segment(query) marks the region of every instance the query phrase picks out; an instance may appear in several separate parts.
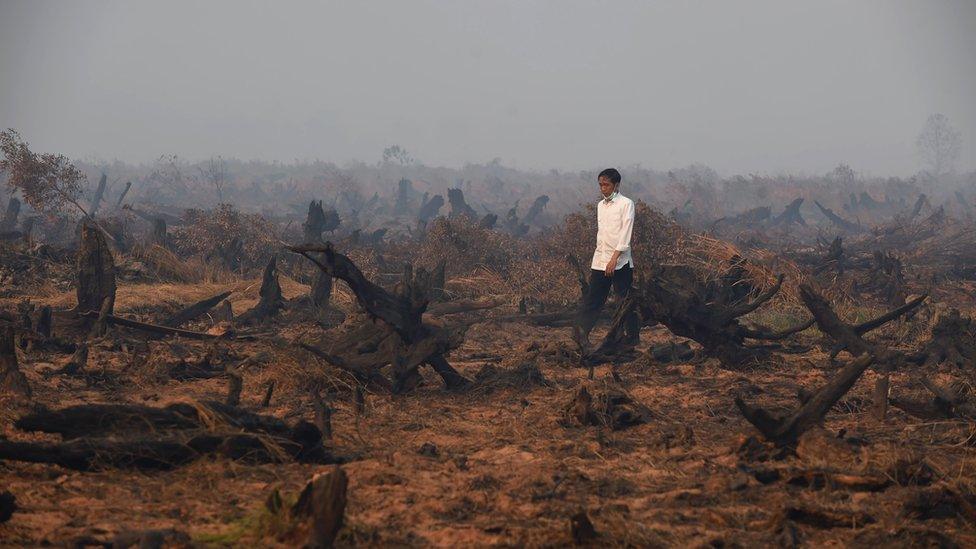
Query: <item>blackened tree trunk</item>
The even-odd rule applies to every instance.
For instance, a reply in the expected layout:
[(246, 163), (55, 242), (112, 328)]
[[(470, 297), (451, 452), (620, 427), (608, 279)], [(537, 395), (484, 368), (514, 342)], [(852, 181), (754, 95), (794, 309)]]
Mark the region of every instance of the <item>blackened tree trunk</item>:
[(314, 244), (321, 243), (322, 233), (325, 229), (326, 221), (325, 213), (322, 206), (322, 201), (318, 201), (312, 200), (309, 205), (306, 221), (303, 225), (304, 242)]
[(114, 260), (101, 231), (91, 221), (84, 221), (81, 228), (81, 241), (77, 258), (77, 298), (78, 304), (76, 310), (81, 313), (92, 311), (99, 311), (106, 298), (110, 298), (114, 304), (116, 288)]
[(333, 277), (325, 271), (319, 270), (311, 289), (311, 298), (314, 305), (323, 310), (328, 309), (333, 287)]
[(12, 326), (0, 329), (0, 392), (16, 395), (21, 397), (30, 398), (31, 392), (27, 379), (19, 369), (16, 356), (14, 340), (14, 330)]

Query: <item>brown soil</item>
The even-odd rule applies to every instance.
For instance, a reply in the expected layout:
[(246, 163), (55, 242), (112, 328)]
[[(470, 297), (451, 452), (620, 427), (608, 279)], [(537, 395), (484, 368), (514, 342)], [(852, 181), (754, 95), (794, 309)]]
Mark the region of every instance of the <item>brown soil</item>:
[[(820, 386), (832, 373), (826, 352), (817, 349), (815, 335), (803, 334), (797, 341), (814, 349), (781, 358), (757, 370), (722, 370), (714, 359), (665, 365), (642, 359), (619, 368), (620, 387), (652, 411), (650, 422), (618, 431), (575, 424), (564, 412), (580, 385), (614, 384), (607, 367), (596, 368), (594, 381), (565, 358), (545, 351), (572, 348), (569, 329), (534, 328), (524, 324), (486, 322), (472, 327), (463, 346), (452, 354), (451, 363), (470, 379), (488, 362), (510, 369), (534, 360), (550, 385), (478, 386), (462, 394), (447, 393), (433, 373), (425, 370), (426, 385), (403, 396), (367, 394), (364, 414), (356, 414), (347, 378), (306, 354), (264, 342), (232, 344), (239, 356), (270, 354), (245, 372), (242, 405), (257, 411), (268, 380), (278, 384), (267, 413), (293, 421), (314, 415), (306, 387), (310, 379), (327, 377), (337, 386), (332, 421), (336, 449), (359, 458), (343, 466), (349, 477), (348, 506), (339, 546), (563, 546), (573, 543), (569, 518), (584, 510), (598, 535), (587, 542), (601, 546), (765, 546), (793, 541), (813, 545), (927, 545), (947, 541), (970, 547), (976, 543), (971, 501), (976, 459), (973, 424), (959, 421), (922, 422), (893, 409), (884, 423), (871, 420), (868, 411), (876, 374), (869, 371), (826, 417), (826, 437), (851, 441), (854, 450), (840, 456), (813, 451), (777, 458), (733, 405), (733, 392), (768, 407), (796, 407), (796, 387)], [(0, 462), (0, 488), (16, 495), (18, 510), (0, 529), (3, 546), (59, 545), (83, 538), (109, 539), (119, 531), (174, 527), (187, 532), (196, 543), (237, 546), (282, 545), (268, 525), (264, 502), (275, 488), (292, 497), (315, 472), (331, 467), (295, 464), (245, 465), (225, 460), (204, 459), (169, 472), (145, 473), (109, 470), (85, 474), (49, 465)], [(21, 355), (21, 366), (33, 387), (36, 402), (54, 408), (86, 402), (123, 402), (156, 405), (187, 399), (223, 399), (226, 379), (158, 382), (137, 345), (126, 353), (117, 342), (139, 336), (118, 332), (93, 348), (89, 368), (106, 370), (109, 383), (41, 375), (65, 362), (66, 356), (40, 353)], [(123, 314), (173, 299), (189, 303), (223, 288), (170, 285), (120, 291), (116, 309)], [(9, 404), (2, 413), (3, 436), (19, 441), (45, 438), (17, 431), (11, 424), (21, 410)], [(883, 486), (852, 487), (830, 480), (839, 474), (880, 478)], [(642, 347), (674, 339), (663, 327), (644, 330)], [(916, 390), (906, 373), (892, 376), (892, 393)], [(286, 298), (303, 293), (305, 287), (282, 280)], [(935, 498), (964, 504), (956, 508), (917, 504)], [(306, 329), (299, 323), (282, 328), (282, 337), (293, 337)], [(919, 467), (931, 475), (905, 478), (904, 471)], [(207, 343), (180, 343), (203, 353)], [(236, 313), (248, 305), (234, 303)]]

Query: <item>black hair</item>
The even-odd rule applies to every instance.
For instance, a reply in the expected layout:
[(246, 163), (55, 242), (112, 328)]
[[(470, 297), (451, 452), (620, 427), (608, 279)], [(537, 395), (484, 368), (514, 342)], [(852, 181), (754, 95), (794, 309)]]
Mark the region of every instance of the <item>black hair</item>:
[(611, 168), (607, 168), (600, 172), (597, 179), (606, 177), (609, 181), (615, 185), (620, 183), (621, 179), (621, 175), (617, 169)]

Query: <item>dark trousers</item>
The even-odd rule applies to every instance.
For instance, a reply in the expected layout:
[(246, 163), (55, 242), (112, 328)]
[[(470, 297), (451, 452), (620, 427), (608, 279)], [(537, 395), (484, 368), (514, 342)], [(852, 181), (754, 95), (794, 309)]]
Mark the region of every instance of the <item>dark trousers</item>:
[[(615, 271), (612, 277), (607, 277), (604, 271), (598, 270), (591, 270), (588, 293), (583, 299), (579, 314), (579, 326), (584, 337), (588, 336), (598, 319), (600, 311), (608, 298), (611, 286), (619, 300), (623, 300), (628, 294), (631, 288), (633, 279), (633, 270), (631, 266), (627, 265)], [(625, 322), (625, 332), (627, 339), (632, 342), (637, 342), (639, 331), (639, 321), (637, 315), (632, 313)]]

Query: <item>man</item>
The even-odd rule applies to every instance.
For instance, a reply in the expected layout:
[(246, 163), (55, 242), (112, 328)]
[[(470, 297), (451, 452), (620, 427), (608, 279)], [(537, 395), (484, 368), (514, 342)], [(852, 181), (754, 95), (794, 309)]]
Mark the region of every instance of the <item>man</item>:
[[(603, 197), (597, 205), (598, 230), (596, 247), (592, 260), (588, 295), (584, 296), (580, 312), (579, 327), (583, 338), (588, 341), (588, 337), (608, 297), (611, 286), (619, 300), (628, 295), (633, 279), (633, 263), (630, 244), (635, 216), (635, 206), (633, 201), (619, 193), (621, 175), (616, 169), (608, 168), (599, 173), (598, 182)], [(625, 331), (627, 343), (636, 344), (638, 340), (639, 328), (637, 315), (633, 314), (626, 320)]]

